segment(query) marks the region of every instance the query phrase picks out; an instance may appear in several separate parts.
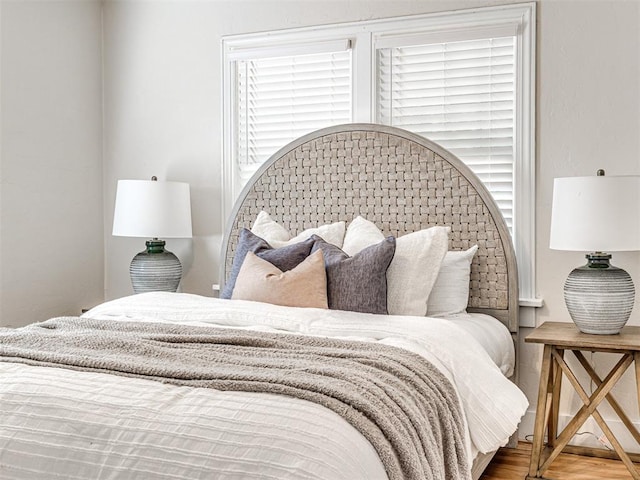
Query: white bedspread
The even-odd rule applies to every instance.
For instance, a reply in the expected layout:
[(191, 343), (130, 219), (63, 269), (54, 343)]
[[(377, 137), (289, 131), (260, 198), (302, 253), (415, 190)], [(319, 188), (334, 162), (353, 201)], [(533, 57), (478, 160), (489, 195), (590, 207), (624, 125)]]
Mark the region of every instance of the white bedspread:
[(514, 374), (515, 362), (515, 350), (513, 340), (511, 334), (504, 324), (495, 318), (485, 314), (467, 312), (443, 317), (447, 320), (454, 323), (472, 336), (486, 351), (505, 376), (510, 377)]
[[(108, 478), (251, 478), (385, 479), (385, 472), (372, 446), (356, 430), (335, 413), (314, 404), (288, 397), (172, 386), (151, 381), (99, 374), (0, 362), (0, 479)], [(524, 394), (507, 379), (481, 345), (452, 321), (430, 318), (373, 315), (317, 309), (295, 309), (251, 302), (222, 300), (185, 294), (149, 293), (107, 302), (84, 315), (96, 318), (197, 323), (377, 341), (407, 349), (427, 357), (455, 384), (468, 425), (470, 459), (478, 452), (491, 452), (508, 441), (528, 405)]]

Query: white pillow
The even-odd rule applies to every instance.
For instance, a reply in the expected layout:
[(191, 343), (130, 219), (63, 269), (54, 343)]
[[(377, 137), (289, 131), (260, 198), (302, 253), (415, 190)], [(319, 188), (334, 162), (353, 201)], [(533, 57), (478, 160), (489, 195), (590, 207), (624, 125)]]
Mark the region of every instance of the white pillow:
[[(442, 227), (436, 226), (401, 236), (396, 239), (396, 249), (395, 254), (387, 271), (387, 301), (388, 313), (392, 315), (408, 315), (425, 316), (427, 312), (427, 301), (431, 290), (435, 282), (443, 259), (447, 251), (449, 227)], [(345, 236), (343, 250), (351, 256), (370, 245), (380, 242), (385, 237), (375, 224), (361, 217), (357, 217), (350, 223)]]
[[(287, 242), (290, 238), (289, 232), (282, 226), (273, 220), (268, 213), (264, 211), (260, 211), (252, 225), (251, 232), (262, 238), (269, 243), (272, 241), (275, 242)], [(271, 246), (275, 248), (275, 244)]]
[(442, 263), (439, 273), (428, 300), (427, 316), (446, 316), (465, 312), (468, 303), (471, 265), (474, 256), (478, 248), (477, 244), (465, 251), (451, 251), (447, 252)]
[(344, 239), (342, 250), (350, 256), (353, 256), (367, 247), (378, 243), (385, 239), (384, 235), (374, 223), (367, 220), (358, 215), (348, 226)]
[(342, 221), (305, 230), (299, 234), (292, 238), (289, 232), (282, 226), (273, 220), (267, 212), (261, 211), (256, 218), (251, 228), (251, 232), (267, 241), (273, 248), (278, 248), (296, 243), (302, 242), (313, 235), (317, 235), (327, 242), (342, 248), (345, 233), (345, 222)]

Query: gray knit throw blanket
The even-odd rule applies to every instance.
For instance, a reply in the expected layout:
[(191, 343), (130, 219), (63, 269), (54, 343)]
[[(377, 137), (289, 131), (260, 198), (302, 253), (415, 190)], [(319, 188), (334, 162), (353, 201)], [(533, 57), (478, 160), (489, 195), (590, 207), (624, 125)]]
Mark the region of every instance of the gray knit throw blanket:
[(314, 402), (339, 414), (366, 437), (377, 451), (390, 479), (467, 480), (471, 478), (463, 434), (464, 423), (455, 391), (449, 381), (429, 362), (418, 355), (399, 348), (373, 343), (279, 333), (268, 333), (235, 329), (156, 323), (110, 321), (64, 317), (17, 329), (0, 329), (0, 361), (92, 371), (155, 380), (166, 383), (231, 391), (261, 392), (286, 395)]

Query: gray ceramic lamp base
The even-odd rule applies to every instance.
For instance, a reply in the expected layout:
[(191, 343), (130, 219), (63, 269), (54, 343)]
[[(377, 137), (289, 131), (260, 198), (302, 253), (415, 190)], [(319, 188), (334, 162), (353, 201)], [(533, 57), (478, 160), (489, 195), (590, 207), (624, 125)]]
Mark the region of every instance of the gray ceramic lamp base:
[(159, 291), (176, 292), (182, 276), (182, 268), (179, 259), (172, 253), (164, 249), (165, 241), (154, 239), (146, 242), (147, 249), (137, 254), (133, 259), (130, 265), (130, 273), (133, 289), (136, 294), (141, 293)]
[(585, 255), (588, 260), (587, 265), (574, 269), (568, 277), (564, 287), (565, 302), (571, 317), (580, 331), (591, 334), (618, 334), (629, 319), (634, 303), (635, 289), (631, 278), (626, 271), (609, 264), (610, 255), (597, 253)]

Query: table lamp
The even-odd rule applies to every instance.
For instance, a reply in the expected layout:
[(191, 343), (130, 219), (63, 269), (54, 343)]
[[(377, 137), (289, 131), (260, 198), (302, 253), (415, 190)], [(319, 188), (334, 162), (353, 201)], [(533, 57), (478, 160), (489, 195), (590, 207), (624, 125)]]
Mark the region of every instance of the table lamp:
[(587, 264), (572, 270), (564, 286), (564, 295), (569, 314), (580, 331), (592, 334), (618, 334), (628, 320), (634, 304), (635, 289), (631, 278), (627, 272), (610, 264), (611, 252), (640, 250), (640, 176), (605, 176), (604, 170), (599, 170), (596, 176), (582, 177), (555, 178), (554, 185), (550, 237), (550, 248), (558, 250), (586, 251)]
[(112, 234), (118, 236), (152, 238), (146, 241), (146, 250), (137, 254), (130, 263), (130, 275), (134, 293), (156, 291), (176, 292), (182, 276), (182, 267), (178, 258), (172, 253), (164, 249), (165, 241), (158, 238), (191, 238), (192, 232), (189, 183), (158, 181), (155, 176), (150, 180), (118, 180)]

